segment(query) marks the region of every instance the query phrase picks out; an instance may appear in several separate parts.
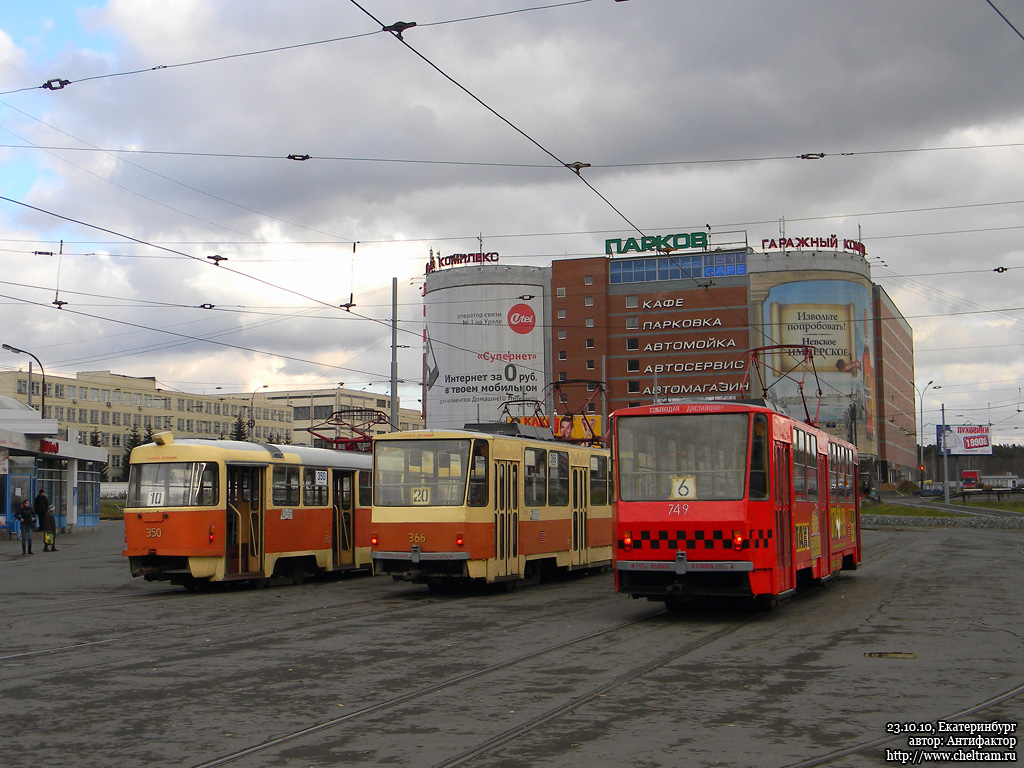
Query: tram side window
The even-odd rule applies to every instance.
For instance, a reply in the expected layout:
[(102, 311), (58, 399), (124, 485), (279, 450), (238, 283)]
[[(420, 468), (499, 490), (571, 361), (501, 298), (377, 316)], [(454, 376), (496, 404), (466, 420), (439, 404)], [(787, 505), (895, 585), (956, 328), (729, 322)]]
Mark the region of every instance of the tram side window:
[(470, 464), (469, 483), (469, 493), (468, 506), (486, 506), (488, 502), (488, 443), (483, 440), (475, 440)]
[(549, 451), (549, 472), (548, 500), (550, 506), (566, 506), (569, 502), (569, 456), (567, 452), (559, 451)]
[(817, 440), (817, 435), (807, 434), (807, 448), (805, 456), (806, 460), (806, 475), (807, 501), (816, 501), (818, 498), (818, 463)]
[(275, 466), (273, 470), (273, 505), (278, 506), (297, 506), (300, 502), (300, 467)]
[(805, 457), (805, 433), (799, 430), (794, 429), (793, 434), (793, 472), (794, 498), (801, 501), (806, 499), (806, 488), (805, 479), (806, 471), (805, 466), (806, 462)]
[(524, 457), (525, 489), (524, 501), (527, 506), (544, 506), (547, 502), (547, 451), (542, 449), (526, 448)]
[(751, 446), (750, 472), (749, 483), (749, 498), (753, 500), (761, 500), (768, 499), (768, 427), (766, 415), (758, 413), (754, 415), (753, 424), (753, 438)]
[(358, 507), (370, 507), (372, 496), (372, 475), (370, 470), (360, 470), (358, 473)]
[(326, 506), (329, 502), (329, 487), (327, 483), (328, 473), (327, 469), (303, 468), (303, 504), (307, 506)]
[(608, 465), (608, 459), (604, 456), (591, 456), (590, 463), (591, 504), (595, 506), (601, 506), (609, 504), (609, 489), (608, 482), (609, 478)]

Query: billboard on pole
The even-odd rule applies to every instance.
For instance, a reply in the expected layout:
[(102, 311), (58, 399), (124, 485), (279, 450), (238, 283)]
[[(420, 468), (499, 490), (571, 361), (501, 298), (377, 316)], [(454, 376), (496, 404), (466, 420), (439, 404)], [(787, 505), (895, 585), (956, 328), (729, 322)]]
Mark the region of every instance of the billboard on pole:
[(947, 425), (944, 430), (943, 425), (937, 425), (937, 441), (940, 451), (944, 451), (948, 455), (971, 455), (992, 454), (992, 447), (990, 433), (990, 427), (986, 425)]
[(495, 421), (501, 417), (503, 403), (512, 400), (542, 400), (547, 379), (545, 372), (545, 321), (540, 309), (545, 286), (540, 284), (528, 285), (523, 282), (490, 284), (482, 281), (475, 284), (461, 284), (429, 289), (425, 297), (425, 396), (427, 426), (432, 429), (457, 429), (470, 422)]

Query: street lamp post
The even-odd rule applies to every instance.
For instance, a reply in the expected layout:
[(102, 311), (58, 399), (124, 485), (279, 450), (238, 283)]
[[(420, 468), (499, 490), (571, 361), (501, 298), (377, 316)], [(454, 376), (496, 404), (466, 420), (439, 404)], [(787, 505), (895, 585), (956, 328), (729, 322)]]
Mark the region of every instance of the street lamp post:
[(257, 387), (252, 394), (250, 401), (250, 418), (248, 424), (250, 431), (249, 437), (251, 441), (255, 441), (253, 438), (255, 424), (256, 424), (254, 409), (254, 400), (259, 389), (268, 388), (268, 385), (264, 384)]
[(919, 479), (919, 484), (923, 484), (925, 473), (924, 471), (923, 450), (924, 430), (923, 399), (925, 393), (929, 388), (936, 389), (942, 389), (941, 385), (937, 385), (933, 386), (933, 381), (929, 381), (924, 387), (919, 389), (915, 385), (915, 388), (919, 395), (920, 421), (921, 426), (918, 436), (918, 447), (919, 469), (920, 476)]
[[(25, 354), (31, 356), (39, 366), (41, 374), (41, 402), (40, 413), (41, 417), (45, 417), (45, 371), (41, 362), (38, 357), (31, 353), (8, 344), (4, 343), (1, 349), (17, 354)], [(31, 405), (31, 375), (29, 379), (28, 391), (29, 405)]]

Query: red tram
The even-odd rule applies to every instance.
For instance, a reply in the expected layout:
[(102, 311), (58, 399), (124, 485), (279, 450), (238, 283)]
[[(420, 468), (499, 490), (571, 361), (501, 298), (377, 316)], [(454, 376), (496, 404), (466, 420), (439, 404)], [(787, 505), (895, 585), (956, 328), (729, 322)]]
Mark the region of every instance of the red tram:
[(700, 401), (637, 407), (617, 411), (612, 415), (618, 495), (616, 508), (614, 564), (617, 591), (635, 597), (665, 602), (669, 608), (677, 608), (689, 599), (707, 597), (753, 597), (769, 610), (794, 594), (798, 583), (828, 581), (840, 570), (855, 570), (861, 561), (857, 448), (820, 430), (768, 408), (760, 401)]

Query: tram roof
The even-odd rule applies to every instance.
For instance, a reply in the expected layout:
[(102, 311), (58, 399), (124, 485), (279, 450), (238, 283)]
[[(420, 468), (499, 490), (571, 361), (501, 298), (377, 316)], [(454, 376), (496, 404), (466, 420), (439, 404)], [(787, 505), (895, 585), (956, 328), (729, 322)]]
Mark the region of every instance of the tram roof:
[(296, 445), (283, 445), (227, 440), (194, 438), (170, 439), (164, 438), (165, 443), (155, 442), (142, 445), (147, 451), (178, 447), (187, 447), (189, 454), (202, 453), (202, 449), (215, 451), (226, 461), (254, 462), (295, 461), (310, 465), (344, 466), (369, 469), (372, 465), (372, 458), (369, 453), (335, 450)]

